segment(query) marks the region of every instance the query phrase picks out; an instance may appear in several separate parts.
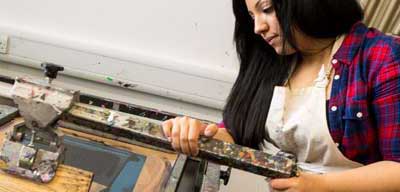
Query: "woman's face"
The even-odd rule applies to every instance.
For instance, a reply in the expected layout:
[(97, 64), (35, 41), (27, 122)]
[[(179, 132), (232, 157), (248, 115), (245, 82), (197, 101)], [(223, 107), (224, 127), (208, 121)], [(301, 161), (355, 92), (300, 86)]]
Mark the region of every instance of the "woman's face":
[(297, 51), (288, 43), (286, 43), (285, 50), (283, 50), (283, 44), (282, 31), (278, 20), (271, 0), (245, 0), (249, 14), (253, 18), (254, 22), (254, 32), (262, 37), (265, 41), (267, 43), (275, 49), (276, 53), (281, 55), (286, 53), (287, 55), (292, 54)]

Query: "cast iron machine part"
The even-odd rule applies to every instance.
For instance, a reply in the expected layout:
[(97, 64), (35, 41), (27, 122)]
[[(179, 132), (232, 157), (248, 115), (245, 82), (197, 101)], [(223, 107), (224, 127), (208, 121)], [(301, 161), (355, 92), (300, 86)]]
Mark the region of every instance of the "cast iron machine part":
[(6, 172), (43, 183), (48, 183), (54, 178), (56, 170), (62, 158), (64, 152), (63, 135), (56, 127), (55, 122), (78, 100), (79, 92), (67, 90), (51, 86), (52, 80), (57, 77), (57, 73), (63, 70), (63, 67), (49, 63), (44, 63), (41, 65), (44, 70), (47, 82), (35, 82), (21, 78), (16, 78), (11, 94), (14, 101), (18, 106), (19, 111), (25, 122), (15, 125), (12, 133), (7, 133), (7, 137), (0, 152), (0, 168)]
[[(33, 90), (24, 91), (26, 97), (32, 101), (30, 104), (44, 103), (40, 100), (46, 100), (47, 96), (43, 94), (43, 90), (48, 90), (63, 94), (64, 98), (57, 98), (56, 100), (62, 103), (70, 102), (70, 105), (64, 107), (62, 111), (56, 107), (57, 117), (61, 117), (61, 113), (65, 112), (62, 117), (58, 122), (60, 126), (104, 137), (135, 144), (140, 143), (157, 148), (169, 150), (173, 150), (169, 142), (162, 133), (161, 122), (151, 119), (114, 110), (110, 108), (98, 107), (77, 102), (77, 97), (73, 96), (76, 92), (59, 89), (52, 87), (47, 83), (46, 85), (29, 82), (23, 79), (17, 78), (13, 90), (13, 97), (16, 101), (19, 92), (17, 88), (25, 88), (29, 87)], [(297, 176), (298, 172), (296, 158), (289, 154), (282, 152), (271, 154), (241, 146), (207, 138), (201, 137), (199, 141), (199, 157), (208, 161), (240, 169), (271, 178), (284, 178)], [(0, 153), (0, 167), (4, 170), (10, 167), (8, 158), (1, 158), (4, 155), (4, 150)], [(10, 151), (10, 152), (21, 151), (21, 147)], [(49, 65), (43, 64), (44, 69)], [(53, 69), (47, 70), (52, 74)], [(15, 162), (14, 167), (19, 164)], [(44, 114), (39, 112), (34, 114)], [(2, 148), (7, 150), (7, 147)]]
[(51, 63), (45, 62), (41, 64), (42, 69), (44, 70), (44, 74), (47, 80), (50, 85), (53, 79), (56, 79), (57, 76), (59, 71), (64, 71), (64, 67)]
[(233, 168), (229, 167), (228, 167), (226, 171), (221, 170), (220, 173), (220, 179), (222, 180), (224, 185), (227, 185), (229, 181), (230, 178), (231, 170)]

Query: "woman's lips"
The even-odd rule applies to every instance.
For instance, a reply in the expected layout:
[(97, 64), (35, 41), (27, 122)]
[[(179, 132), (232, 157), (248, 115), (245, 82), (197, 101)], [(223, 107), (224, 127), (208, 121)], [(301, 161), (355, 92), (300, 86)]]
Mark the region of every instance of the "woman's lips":
[(265, 41), (269, 43), (268, 44), (272, 45), (277, 36), (277, 35), (273, 36), (270, 37), (266, 38), (265, 37)]

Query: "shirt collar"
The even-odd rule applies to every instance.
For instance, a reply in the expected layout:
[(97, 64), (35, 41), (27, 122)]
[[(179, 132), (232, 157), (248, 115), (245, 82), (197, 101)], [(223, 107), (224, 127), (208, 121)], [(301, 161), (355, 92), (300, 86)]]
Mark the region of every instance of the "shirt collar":
[(339, 61), (344, 64), (350, 65), (362, 45), (362, 43), (369, 29), (360, 21), (360, 22), (355, 23), (352, 27), (350, 31), (346, 36), (342, 44), (338, 50), (333, 57)]

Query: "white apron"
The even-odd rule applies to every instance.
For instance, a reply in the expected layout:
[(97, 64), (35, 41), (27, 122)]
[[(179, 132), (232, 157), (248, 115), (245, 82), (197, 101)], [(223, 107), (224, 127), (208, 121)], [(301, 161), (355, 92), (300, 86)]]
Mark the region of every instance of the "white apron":
[[(306, 171), (321, 173), (344, 170), (362, 166), (362, 164), (347, 159), (338, 148), (338, 144), (333, 141), (328, 128), (326, 114), (326, 89), (329, 83), (329, 73), (325, 72), (324, 65), (322, 67), (316, 80), (314, 86), (290, 91), (288, 87), (275, 87), (266, 124), (266, 131), (270, 137), (275, 143), (279, 149), (265, 140), (263, 149), (270, 153), (274, 153), (278, 150), (289, 152), (297, 156), (300, 168)], [(333, 50), (337, 50), (340, 41), (336, 41)]]

